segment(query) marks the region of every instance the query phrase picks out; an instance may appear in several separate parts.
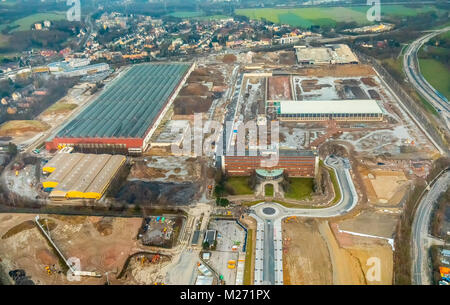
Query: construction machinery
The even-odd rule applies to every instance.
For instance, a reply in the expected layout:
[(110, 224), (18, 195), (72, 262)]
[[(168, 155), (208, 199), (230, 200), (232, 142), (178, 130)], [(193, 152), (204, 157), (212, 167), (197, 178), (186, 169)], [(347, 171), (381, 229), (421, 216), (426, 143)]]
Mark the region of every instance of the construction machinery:
[(145, 256), (144, 255), (141, 259), (141, 265), (143, 266), (149, 261), (147, 257)]
[(285, 219), (285, 223), (287, 223), (292, 220), (297, 220), (297, 217), (295, 216), (290, 216)]
[(52, 275), (52, 271), (49, 266), (45, 266), (45, 270), (46, 270), (48, 275)]
[(154, 263), (158, 262), (159, 258), (160, 260), (160, 256), (161, 255), (157, 254), (155, 255), (154, 255), (151, 262)]

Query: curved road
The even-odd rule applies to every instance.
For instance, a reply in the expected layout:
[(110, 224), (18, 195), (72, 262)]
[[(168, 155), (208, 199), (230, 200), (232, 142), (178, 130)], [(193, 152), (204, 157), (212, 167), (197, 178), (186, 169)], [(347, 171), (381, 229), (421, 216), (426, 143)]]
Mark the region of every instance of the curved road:
[(412, 269), (412, 283), (416, 285), (430, 285), (431, 283), (430, 276), (431, 272), (429, 268), (430, 264), (428, 257), (428, 250), (431, 245), (436, 244), (444, 244), (442, 241), (428, 234), (430, 226), (431, 215), (433, 208), (441, 193), (446, 191), (450, 186), (450, 171), (447, 171), (440, 176), (431, 187), (430, 189), (420, 202), (415, 214), (411, 232), (412, 232), (412, 258), (413, 262)]
[(358, 197), (350, 173), (350, 165), (348, 160), (340, 157), (330, 156), (325, 159), (325, 165), (333, 168), (336, 174), (341, 192), (341, 198), (339, 202), (331, 207), (311, 209), (301, 208), (288, 208), (276, 203), (270, 202), (266, 202), (255, 205), (250, 210), (250, 215), (257, 220), (257, 236), (255, 262), (255, 275), (254, 284), (283, 284), (282, 253), (282, 239), (281, 220), (286, 217), (290, 216), (307, 217), (333, 217), (345, 214), (352, 210), (356, 205), (358, 201)]
[(449, 30), (450, 30), (450, 26), (439, 30), (437, 30), (427, 34), (419, 38), (410, 44), (406, 50), (403, 60), (403, 69), (410, 82), (423, 97), (434, 106), (439, 113), (447, 128), (450, 129), (450, 109), (448, 100), (427, 82), (423, 76), (421, 75), (417, 57), (417, 53), (424, 43), (428, 42), (431, 38)]

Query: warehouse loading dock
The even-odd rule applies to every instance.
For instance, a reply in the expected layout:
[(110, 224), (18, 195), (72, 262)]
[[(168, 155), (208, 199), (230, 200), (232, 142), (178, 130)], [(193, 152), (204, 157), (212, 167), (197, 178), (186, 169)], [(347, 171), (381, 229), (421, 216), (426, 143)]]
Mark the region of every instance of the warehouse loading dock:
[(94, 199), (99, 200), (106, 191), (114, 178), (127, 159), (121, 155), (110, 155), (104, 154), (100, 155), (75, 153), (71, 154), (59, 153), (49, 162), (54, 170), (42, 183), (44, 189), (51, 189), (50, 198), (55, 200), (76, 199)]

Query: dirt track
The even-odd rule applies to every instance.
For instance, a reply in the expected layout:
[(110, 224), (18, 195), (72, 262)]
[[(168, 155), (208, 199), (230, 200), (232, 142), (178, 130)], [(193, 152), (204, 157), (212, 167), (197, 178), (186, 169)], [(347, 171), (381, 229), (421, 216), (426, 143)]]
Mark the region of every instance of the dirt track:
[[(135, 253), (140, 247), (135, 238), (142, 219), (138, 218), (111, 218), (76, 216), (55, 216), (41, 215), (41, 218), (47, 218), (52, 225), (50, 231), (52, 238), (67, 258), (79, 257), (82, 271), (95, 271), (101, 274), (108, 271), (112, 272), (110, 279), (114, 278), (114, 272), (120, 271), (125, 261), (129, 255)], [(6, 272), (15, 269), (24, 269), (36, 284), (101, 284), (105, 283), (105, 278), (94, 278), (82, 277), (81, 282), (69, 282), (64, 274), (58, 272), (64, 270), (59, 259), (42, 234), (35, 227), (27, 230), (17, 230), (14, 235), (8, 234), (7, 238), (0, 240), (0, 252), (1, 264)], [(0, 236), (4, 236), (4, 234), (22, 223), (33, 219), (35, 215), (29, 214), (0, 214)], [(52, 276), (47, 274), (44, 266), (52, 266), (53, 272)]]

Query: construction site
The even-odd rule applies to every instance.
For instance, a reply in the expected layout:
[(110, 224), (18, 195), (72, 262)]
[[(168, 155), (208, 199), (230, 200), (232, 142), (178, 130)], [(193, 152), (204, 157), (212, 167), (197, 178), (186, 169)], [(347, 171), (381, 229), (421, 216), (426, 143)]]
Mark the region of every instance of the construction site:
[[(257, 195), (223, 195), (229, 207), (219, 207), (214, 192), (220, 170), (231, 176), (249, 176), (260, 167), (260, 156), (225, 156), (221, 159), (191, 150), (173, 150), (173, 146), (185, 148), (184, 141), (194, 139), (194, 113), (199, 113), (203, 121), (214, 120), (220, 123), (222, 130), (227, 122), (232, 122), (233, 134), (222, 143), (215, 138), (210, 145), (216, 153), (218, 146), (232, 144), (234, 129), (239, 123), (255, 122), (259, 126), (275, 121), (280, 123), (279, 143), (273, 143), (280, 157), (277, 171), (259, 171), (261, 179), (283, 180), (285, 175), (310, 179), (313, 190), (318, 172), (332, 172), (323, 164), (326, 156), (337, 154), (346, 158), (344, 165), (347, 177), (353, 181), (359, 204), (352, 212), (336, 217), (284, 217), (281, 221), (281, 257), (277, 260), (282, 266), (282, 283), (287, 284), (392, 284), (393, 272), (394, 234), (406, 198), (414, 181), (426, 177), (438, 152), (396, 99), (387, 85), (372, 67), (353, 58), (345, 47), (324, 46), (326, 59), (308, 58), (315, 50), (287, 50), (272, 52), (243, 52), (235, 55), (236, 61), (224, 63), (222, 54), (198, 59), (197, 63), (144, 64), (120, 69), (114, 80), (108, 80), (105, 89), (70, 111), (48, 112), (42, 116), (52, 122), (49, 134), (39, 131), (47, 144), (33, 153), (39, 161), (16, 169), (8, 168), (1, 176), (9, 190), (46, 204), (84, 203), (90, 200), (96, 205), (121, 204), (126, 212), (143, 210), (141, 217), (111, 217), (42, 215), (39, 228), (32, 214), (1, 214), (0, 219), (0, 263), (5, 270), (24, 270), (33, 282), (40, 284), (67, 284), (66, 268), (42, 231), (46, 231), (66, 258), (80, 258), (82, 270), (99, 276), (81, 276), (81, 284), (184, 284), (197, 285), (254, 283), (262, 262), (258, 255), (263, 251), (260, 225), (250, 214)], [(321, 210), (318, 206), (332, 207), (340, 199), (330, 173), (321, 194), (315, 193), (301, 202), (301, 209)], [(380, 281), (372, 282), (367, 279), (368, 259), (375, 256), (381, 260), (382, 274)], [(49, 118), (60, 116), (68, 120), (59, 126)], [(170, 207), (182, 211), (182, 216), (161, 211)], [(298, 199), (285, 203), (293, 209), (300, 207)], [(204, 137), (214, 133), (202, 125)], [(114, 192), (108, 192), (114, 182)]]
[(156, 216), (152, 217), (145, 217), (138, 236), (144, 246), (153, 246), (167, 248), (172, 248), (178, 240), (178, 237), (183, 226), (184, 221), (182, 217), (176, 217)]
[(105, 89), (100, 96), (88, 106), (78, 115), (60, 129), (54, 138), (46, 143), (47, 151), (63, 146), (72, 146), (81, 151), (94, 151), (103, 150), (104, 152), (141, 153), (147, 148), (150, 139), (165, 114), (175, 99), (184, 82), (195, 67), (191, 64), (144, 64), (132, 66)]

